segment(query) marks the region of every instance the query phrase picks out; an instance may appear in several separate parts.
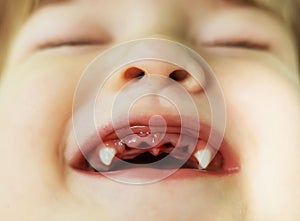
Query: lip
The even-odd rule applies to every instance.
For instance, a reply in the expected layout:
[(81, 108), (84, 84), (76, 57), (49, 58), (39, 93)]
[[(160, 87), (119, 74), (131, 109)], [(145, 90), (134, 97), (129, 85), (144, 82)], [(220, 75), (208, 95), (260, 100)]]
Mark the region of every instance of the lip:
[[(103, 126), (98, 129), (87, 141), (80, 146), (82, 151), (86, 153), (99, 144), (99, 137), (102, 140), (106, 139), (110, 137), (115, 137), (114, 131), (118, 130), (122, 130), (124, 128), (128, 128), (128, 121), (130, 126), (149, 126), (149, 121), (153, 115), (139, 115), (135, 114), (135, 115), (130, 116), (128, 120), (124, 119), (120, 117), (121, 120), (118, 120), (114, 126), (111, 121), (110, 121)], [(200, 122), (199, 130), (192, 128), (198, 120), (194, 118), (185, 116), (179, 116), (159, 115), (165, 120), (167, 124), (167, 128), (166, 133), (177, 133), (181, 132), (191, 136), (196, 137), (206, 142), (208, 141), (211, 129), (211, 127), (207, 124), (203, 122)], [(159, 129), (163, 125), (157, 124), (153, 126)], [(181, 124), (182, 121), (184, 121), (184, 125)]]
[[(169, 170), (165, 169), (164, 170), (151, 168), (142, 168), (128, 169), (116, 171), (104, 172), (93, 172), (81, 170), (75, 166), (78, 161), (84, 157), (82, 153), (89, 153), (94, 148), (101, 143), (101, 140), (108, 139), (116, 137), (115, 130), (121, 130), (129, 126), (136, 126), (138, 127), (149, 126), (149, 121), (153, 115), (134, 115), (125, 120), (120, 120), (114, 123), (110, 122), (99, 128), (86, 142), (81, 145), (79, 149), (70, 160), (70, 165), (72, 169), (84, 175), (96, 178), (107, 177), (114, 179), (114, 177), (125, 177), (131, 181), (137, 180), (141, 183), (147, 171), (147, 179), (153, 179), (154, 181), (158, 173), (169, 173), (168, 179), (184, 179), (193, 177), (220, 176), (230, 175), (239, 172), (240, 168), (240, 164), (237, 156), (232, 147), (223, 138), (220, 146), (217, 150), (225, 157), (224, 164), (224, 168), (228, 168), (224, 171), (220, 172), (202, 171), (195, 169), (190, 169), (182, 168)], [(195, 118), (178, 116), (167, 116), (161, 115), (165, 121), (167, 125), (166, 133), (185, 133), (191, 136), (197, 137), (207, 143), (211, 139), (209, 135), (214, 134), (214, 136), (220, 136), (216, 131), (207, 124), (203, 122), (199, 122)], [(199, 125), (199, 130), (192, 128), (196, 121)], [(153, 125), (157, 128), (160, 128), (160, 124)], [(184, 119), (184, 125), (182, 123)]]
[[(121, 181), (122, 183), (135, 184), (145, 184), (154, 183), (162, 180), (166, 181), (171, 180), (183, 180), (190, 179), (205, 178), (210, 177), (213, 175), (206, 171), (201, 171), (194, 169), (185, 169), (163, 170), (151, 168), (135, 168), (137, 169), (124, 170), (120, 171), (104, 172), (94, 172), (78, 171), (82, 176), (96, 179), (100, 179), (107, 178), (117, 181)], [(214, 172), (213, 177), (222, 177), (225, 175), (222, 173)], [(237, 167), (231, 171), (231, 174), (235, 174), (239, 171)], [(161, 179), (162, 176), (165, 179)]]

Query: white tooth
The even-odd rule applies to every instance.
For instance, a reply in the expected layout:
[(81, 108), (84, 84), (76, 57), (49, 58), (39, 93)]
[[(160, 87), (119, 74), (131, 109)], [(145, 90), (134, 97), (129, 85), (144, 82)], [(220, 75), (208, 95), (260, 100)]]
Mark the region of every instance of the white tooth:
[(114, 157), (115, 156), (117, 152), (115, 148), (111, 147), (102, 147), (104, 148), (100, 148), (99, 153), (100, 161), (101, 159), (102, 163), (106, 165), (106, 166), (110, 166)]
[(206, 148), (202, 150), (198, 150), (194, 155), (194, 157), (198, 160), (199, 164), (199, 169), (204, 169), (208, 166), (212, 159), (212, 152), (210, 148)]

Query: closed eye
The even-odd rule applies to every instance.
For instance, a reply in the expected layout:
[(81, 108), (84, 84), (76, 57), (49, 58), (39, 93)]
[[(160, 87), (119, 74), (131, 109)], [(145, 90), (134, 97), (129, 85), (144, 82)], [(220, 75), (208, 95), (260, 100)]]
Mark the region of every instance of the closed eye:
[[(205, 46), (212, 47), (223, 47), (240, 48), (256, 50), (259, 50), (268, 51), (270, 48), (268, 44), (261, 43), (248, 41), (244, 40), (239, 40), (241, 41), (217, 41), (213, 43), (208, 43), (204, 44)], [(38, 46), (39, 49), (45, 49), (61, 47), (66, 47), (85, 46), (89, 46), (102, 45), (106, 43), (106, 41), (100, 41), (88, 39), (87, 40), (81, 39), (83, 40), (76, 40), (56, 41), (52, 41), (46, 42)]]
[(266, 51), (270, 50), (270, 46), (268, 44), (264, 43), (247, 40), (228, 40), (224, 41), (216, 41), (212, 43), (203, 44), (206, 46), (211, 47), (221, 47), (238, 48), (255, 50), (259, 50)]
[(87, 39), (83, 39), (73, 40), (68, 39), (64, 40), (60, 40), (46, 41), (42, 43), (37, 46), (38, 49), (47, 49), (63, 47), (70, 47), (87, 46), (91, 46), (102, 45), (107, 43), (107, 41), (101, 40)]

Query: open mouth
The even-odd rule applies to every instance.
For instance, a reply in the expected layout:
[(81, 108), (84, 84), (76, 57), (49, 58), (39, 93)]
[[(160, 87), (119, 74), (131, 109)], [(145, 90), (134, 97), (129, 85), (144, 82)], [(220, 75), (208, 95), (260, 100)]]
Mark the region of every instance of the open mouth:
[(183, 128), (180, 123), (175, 121), (169, 122), (166, 129), (157, 124), (154, 128), (149, 126), (146, 118), (141, 118), (145, 120), (139, 120), (130, 122), (130, 130), (124, 128), (124, 124), (114, 128), (110, 125), (101, 130), (82, 147), (71, 161), (71, 167), (81, 172), (92, 174), (99, 173), (126, 172), (137, 169), (153, 169), (157, 171), (171, 170), (192, 171), (198, 174), (227, 175), (235, 173), (239, 171), (239, 164), (236, 156), (224, 139), (219, 147), (215, 147), (208, 143), (209, 137), (211, 130), (209, 126), (201, 124), (200, 131), (195, 132), (194, 128)]

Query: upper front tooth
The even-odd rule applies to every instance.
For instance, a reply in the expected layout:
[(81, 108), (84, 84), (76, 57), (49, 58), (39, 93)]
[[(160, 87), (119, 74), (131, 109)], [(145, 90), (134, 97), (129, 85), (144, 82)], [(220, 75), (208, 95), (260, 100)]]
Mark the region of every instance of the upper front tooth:
[(111, 147), (102, 147), (104, 148), (100, 148), (99, 153), (99, 155), (101, 162), (107, 166), (110, 166), (114, 157), (115, 156), (117, 152), (115, 148)]
[(194, 157), (198, 160), (199, 164), (199, 169), (204, 169), (208, 166), (211, 161), (213, 156), (212, 155), (212, 150), (210, 148), (206, 148), (202, 150), (198, 150), (194, 155)]
[(161, 150), (159, 148), (155, 147), (151, 149), (150, 148), (150, 152), (155, 156), (158, 156), (160, 154)]

